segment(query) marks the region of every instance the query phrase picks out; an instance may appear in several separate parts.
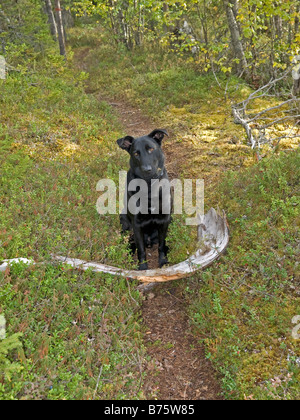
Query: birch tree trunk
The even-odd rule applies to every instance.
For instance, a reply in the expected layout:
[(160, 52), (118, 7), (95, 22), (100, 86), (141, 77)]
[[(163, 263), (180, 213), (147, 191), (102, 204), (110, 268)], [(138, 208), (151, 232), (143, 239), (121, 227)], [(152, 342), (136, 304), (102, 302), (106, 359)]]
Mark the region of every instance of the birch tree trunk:
[(294, 36), (296, 36), (298, 34), (299, 30), (299, 16), (298, 16), (300, 9), (300, 5), (298, 4), (296, 8), (296, 15), (294, 25)]
[(46, 10), (48, 17), (48, 21), (50, 25), (50, 29), (51, 33), (55, 40), (59, 39), (58, 38), (58, 32), (56, 23), (53, 11), (52, 6), (51, 0), (45, 0), (45, 4)]
[(225, 0), (225, 6), (228, 24), (230, 30), (232, 46), (235, 56), (239, 60), (238, 67), (238, 72), (245, 75), (247, 77), (249, 76), (248, 65), (245, 55), (243, 45), (241, 39), (241, 35), (237, 21), (235, 13), (237, 13), (238, 8), (238, 4), (237, 0)]
[(274, 15), (274, 22), (276, 33), (277, 38), (281, 39), (282, 37), (283, 28), (282, 23), (282, 18), (280, 16), (276, 15), (275, 17)]
[(60, 54), (66, 57), (66, 49), (64, 31), (63, 20), (62, 16), (61, 1), (59, 0), (55, 0), (56, 21), (57, 25), (58, 33), (58, 37), (60, 50)]
[(138, 0), (134, 2), (134, 6), (135, 14), (137, 17), (137, 27), (135, 28), (134, 39), (135, 37), (135, 42), (137, 46), (141, 46), (143, 42), (144, 26), (144, 19), (142, 6), (140, 0)]
[(300, 97), (300, 65), (298, 65), (298, 67), (296, 71), (294, 71), (293, 78), (294, 76), (293, 91), (293, 95), (296, 97)]
[[(163, 11), (164, 15), (168, 14), (169, 12), (169, 4), (165, 2), (163, 4)], [(168, 33), (169, 29), (169, 28), (166, 22), (163, 25), (164, 32), (165, 34)]]

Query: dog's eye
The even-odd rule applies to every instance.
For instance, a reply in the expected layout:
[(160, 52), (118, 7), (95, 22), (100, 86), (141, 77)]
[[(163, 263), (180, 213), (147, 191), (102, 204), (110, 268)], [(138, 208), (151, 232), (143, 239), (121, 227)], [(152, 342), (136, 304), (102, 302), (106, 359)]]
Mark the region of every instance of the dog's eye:
[(153, 148), (149, 148), (148, 150), (148, 154), (149, 152), (150, 154), (154, 152), (152, 151), (156, 150)]
[(140, 153), (139, 152), (135, 152), (134, 155), (135, 157), (139, 157)]

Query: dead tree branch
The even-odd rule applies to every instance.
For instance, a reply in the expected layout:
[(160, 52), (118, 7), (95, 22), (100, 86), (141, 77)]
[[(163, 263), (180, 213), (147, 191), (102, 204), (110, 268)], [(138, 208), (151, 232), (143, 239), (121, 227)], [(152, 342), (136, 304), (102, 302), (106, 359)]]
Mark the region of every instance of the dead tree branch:
[[(241, 102), (232, 106), (232, 111), (235, 123), (243, 126), (247, 135), (248, 141), (252, 149), (259, 148), (264, 144), (268, 144), (272, 147), (277, 148), (281, 139), (294, 139), (300, 137), (300, 120), (299, 107), (300, 99), (295, 96), (293, 90), (287, 93), (285, 100), (276, 105), (267, 108), (256, 113), (248, 111), (249, 104), (253, 105), (256, 99), (261, 99), (266, 97), (278, 100), (275, 94), (270, 93), (275, 90), (279, 82), (286, 81), (289, 76), (291, 79), (291, 70), (289, 69), (280, 77), (271, 80), (266, 84), (248, 96), (248, 98)], [(282, 135), (276, 135), (277, 128), (279, 123), (287, 125), (286, 129), (289, 133)], [(281, 99), (285, 99), (282, 95)], [(271, 131), (268, 134), (267, 130)]]

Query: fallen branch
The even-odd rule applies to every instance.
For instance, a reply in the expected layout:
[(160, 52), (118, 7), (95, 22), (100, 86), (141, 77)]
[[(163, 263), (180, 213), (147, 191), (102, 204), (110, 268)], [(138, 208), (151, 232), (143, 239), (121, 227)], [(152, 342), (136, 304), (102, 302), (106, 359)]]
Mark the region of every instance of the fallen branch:
[[(268, 144), (274, 148), (274, 144), (277, 140), (276, 148), (282, 139), (293, 139), (299, 137), (300, 132), (296, 130), (295, 134), (291, 136), (292, 131), (298, 128), (299, 124), (299, 107), (300, 99), (294, 96), (293, 92), (288, 94), (288, 98), (279, 104), (265, 109), (254, 115), (249, 112), (247, 116), (247, 108), (250, 103), (256, 99), (260, 99), (267, 96), (275, 98), (275, 95), (270, 95), (270, 91), (275, 88), (277, 83), (283, 80), (292, 72), (288, 70), (279, 78), (272, 80), (268, 83), (249, 95), (247, 99), (239, 103), (232, 106), (232, 111), (235, 123), (243, 126), (247, 136), (249, 144), (252, 149), (258, 148), (263, 144)], [(285, 135), (273, 137), (267, 137), (266, 130), (283, 122), (296, 121), (293, 126), (288, 135)], [(275, 115), (280, 109), (282, 114), (289, 114), (282, 116)], [(287, 110), (281, 108), (289, 106)], [(288, 127), (290, 130), (291, 126)]]
[(246, 132), (248, 138), (251, 145), (252, 149), (254, 149), (256, 145), (256, 141), (252, 133), (248, 120), (242, 118), (237, 108), (233, 107), (232, 110), (234, 118), (234, 123), (242, 125)]
[[(53, 256), (53, 260), (69, 265), (76, 269), (84, 270), (85, 271), (90, 270), (94, 272), (111, 274), (111, 275), (134, 279), (138, 280), (143, 283), (151, 283), (164, 282), (186, 278), (194, 273), (211, 265), (214, 261), (220, 257), (227, 247), (229, 242), (229, 230), (225, 214), (219, 215), (213, 207), (206, 215), (200, 216), (198, 230), (199, 248), (195, 254), (187, 260), (176, 265), (162, 269), (142, 271), (137, 271), (125, 270), (93, 262), (88, 262), (77, 259), (58, 256)], [(0, 271), (5, 271), (10, 264), (20, 262), (27, 264), (34, 264), (34, 261), (23, 259), (15, 259), (13, 260), (5, 260), (0, 267)]]

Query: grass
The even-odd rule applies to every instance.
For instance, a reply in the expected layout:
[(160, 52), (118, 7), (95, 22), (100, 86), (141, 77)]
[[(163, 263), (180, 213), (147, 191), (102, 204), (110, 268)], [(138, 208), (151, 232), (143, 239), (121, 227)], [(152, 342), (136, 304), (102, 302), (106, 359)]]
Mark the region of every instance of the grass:
[[(25, 75), (13, 74), (2, 84), (3, 93), (1, 97), (2, 121), (0, 128), (1, 148), (1, 181), (0, 258), (11, 258), (21, 256), (31, 256), (38, 259), (44, 259), (53, 252), (106, 262), (130, 265), (130, 258), (120, 238), (118, 217), (99, 217), (95, 207), (99, 194), (96, 190), (97, 182), (102, 178), (118, 179), (119, 162), (122, 158), (114, 146), (115, 140), (119, 134), (119, 127), (108, 105), (85, 94), (83, 89), (84, 73), (76, 72), (60, 63), (57, 69), (55, 60), (52, 67), (47, 63), (48, 70), (43, 73), (29, 72)], [(116, 256), (115, 245), (119, 250)]]

